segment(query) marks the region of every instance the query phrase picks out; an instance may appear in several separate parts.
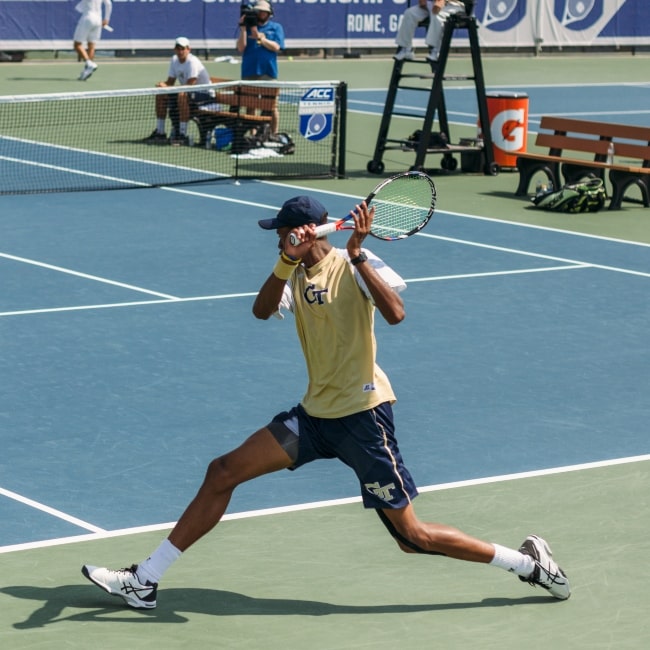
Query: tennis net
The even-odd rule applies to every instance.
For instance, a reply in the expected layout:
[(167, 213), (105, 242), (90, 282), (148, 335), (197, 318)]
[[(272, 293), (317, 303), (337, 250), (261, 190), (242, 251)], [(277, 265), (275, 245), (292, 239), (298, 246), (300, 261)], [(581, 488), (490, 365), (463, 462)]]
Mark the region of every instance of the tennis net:
[[(289, 82), (220, 81), (209, 85), (200, 86), (0, 97), (0, 194), (98, 190), (169, 185), (233, 178), (294, 178), (339, 177), (345, 174), (345, 124), (347, 93), (346, 83), (338, 81)], [(150, 138), (156, 126), (156, 106), (166, 111), (166, 137)], [(189, 114), (186, 137), (181, 138), (181, 119)]]

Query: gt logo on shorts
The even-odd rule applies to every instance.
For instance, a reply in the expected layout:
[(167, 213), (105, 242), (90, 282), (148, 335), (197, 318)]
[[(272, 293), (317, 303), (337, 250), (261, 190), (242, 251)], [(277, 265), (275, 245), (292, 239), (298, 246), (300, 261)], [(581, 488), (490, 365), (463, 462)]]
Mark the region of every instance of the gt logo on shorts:
[(390, 491), (395, 489), (395, 484), (393, 483), (384, 486), (380, 486), (378, 482), (373, 483), (367, 483), (364, 485), (365, 489), (372, 494), (376, 496), (382, 500), (388, 502), (392, 501), (394, 498)]

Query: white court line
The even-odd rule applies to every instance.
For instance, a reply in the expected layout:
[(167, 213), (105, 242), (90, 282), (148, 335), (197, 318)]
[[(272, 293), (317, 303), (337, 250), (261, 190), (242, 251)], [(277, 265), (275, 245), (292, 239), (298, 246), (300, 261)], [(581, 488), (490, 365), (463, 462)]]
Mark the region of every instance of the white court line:
[(80, 311), (98, 309), (105, 309), (136, 306), (184, 303), (245, 297), (252, 297), (256, 296), (258, 292), (252, 292), (214, 295), (160, 300), (156, 300), (134, 301), (93, 305), (88, 305), (50, 308), (46, 308), (8, 312), (0, 312), (0, 317), (14, 316), (35, 314), (74, 311)]
[[(424, 493), (525, 479), (614, 466), (633, 463), (650, 461), (650, 454), (552, 468), (458, 481), (418, 488), (419, 493)], [(108, 531), (98, 528), (96, 533), (79, 535), (27, 543), (0, 546), (0, 554), (46, 547), (51, 547), (87, 541), (93, 541), (148, 532), (167, 530), (172, 529), (176, 522), (169, 522), (159, 524)], [(263, 516), (308, 510), (362, 502), (361, 496), (353, 497), (249, 511), (224, 515), (221, 521), (244, 519)], [(0, 488), (0, 494), (8, 492)], [(91, 525), (83, 522), (86, 529)], [(67, 518), (67, 522), (75, 518)], [(52, 509), (53, 513), (60, 512)]]
[(421, 232), (415, 235), (474, 247), (483, 248), (520, 255), (562, 262), (573, 265), (585, 266), (627, 274), (636, 275), (643, 277), (650, 277), (650, 272), (643, 272), (606, 265), (596, 264), (568, 258), (564, 258), (504, 247), (466, 240), (448, 237)]
[(237, 199), (228, 197), (218, 196), (197, 191), (174, 187), (162, 186), (164, 187), (157, 188), (167, 191), (179, 193), (202, 198), (206, 198), (258, 208), (269, 209), (277, 211), (282, 206), (278, 206), (254, 202), (247, 200)]
[[(580, 88), (597, 87), (614, 87), (625, 86), (645, 88), (650, 85), (647, 81), (633, 81), (620, 83), (602, 82), (580, 83)], [(562, 83), (544, 84), (534, 83), (527, 86), (530, 88), (551, 88), (562, 87), (575, 88), (575, 84), (571, 83)], [(386, 87), (376, 87), (372, 88), (355, 88), (347, 90), (349, 94), (361, 94), (369, 92), (386, 92)], [(491, 87), (486, 87), (487, 91), (503, 88), (513, 88), (521, 90), (521, 84), (514, 85), (512, 84), (500, 84), (499, 86)], [(475, 91), (475, 85), (469, 85), (463, 86), (459, 85), (449, 89), (451, 91), (459, 89)]]
[(173, 300), (178, 299), (174, 296), (157, 292), (132, 285), (119, 282), (96, 276), (49, 264), (26, 258), (20, 257), (5, 253), (0, 253), (0, 257), (55, 271), (74, 276), (128, 289), (143, 293)]
[(63, 520), (69, 523), (86, 529), (95, 533), (105, 533), (105, 529), (101, 528), (65, 513), (61, 511), (43, 504), (0, 487), (0, 495), (10, 498), (22, 504), (41, 511)]
[[(118, 155), (74, 147), (55, 144), (3, 135), (2, 140), (12, 141), (37, 146), (41, 148), (67, 151), (97, 158), (109, 159), (136, 163), (140, 166), (144, 163), (150, 166), (187, 171), (202, 174), (209, 179), (223, 177), (224, 175), (202, 169), (197, 169), (190, 167), (168, 163), (164, 163), (135, 157)], [(103, 179), (143, 188), (152, 188), (151, 183), (145, 183), (128, 178), (114, 177), (98, 173), (83, 171), (78, 169), (58, 166), (42, 162), (4, 156), (0, 156), (0, 160), (4, 160), (33, 166), (54, 169), (58, 171)], [(101, 94), (101, 91), (92, 91), (96, 93)]]
[(564, 266), (524, 269), (509, 271), (489, 272), (451, 275), (447, 276), (437, 276), (409, 279), (405, 280), (406, 284), (411, 283), (435, 281), (453, 279), (461, 279), (510, 275), (555, 271), (560, 271), (586, 268), (590, 268), (592, 265), (584, 264), (577, 264)]
[(563, 234), (581, 238), (592, 239), (629, 245), (631, 246), (650, 247), (650, 243), (628, 240), (606, 236), (567, 230), (558, 228), (520, 222), (502, 220), (484, 216), (448, 211), (444, 211), (445, 214), (457, 217), (504, 225)]
[(0, 156), (0, 160), (34, 166), (41, 168), (56, 170), (88, 177), (99, 178), (120, 183), (144, 188), (151, 187), (150, 184), (106, 175), (69, 168), (23, 159), (19, 159), (6, 156)]
[[(49, 313), (92, 310), (97, 309), (106, 309), (139, 306), (183, 303), (246, 297), (255, 297), (258, 292), (250, 292), (181, 298), (175, 298), (171, 300), (157, 300), (135, 301), (102, 304), (47, 308), (4, 312), (0, 312), (0, 317), (5, 317)], [(592, 267), (588, 264), (573, 264), (563, 266), (536, 268), (466, 274), (459, 274), (406, 279), (406, 283), (428, 282), (471, 278), (522, 274), (539, 272), (572, 270)]]

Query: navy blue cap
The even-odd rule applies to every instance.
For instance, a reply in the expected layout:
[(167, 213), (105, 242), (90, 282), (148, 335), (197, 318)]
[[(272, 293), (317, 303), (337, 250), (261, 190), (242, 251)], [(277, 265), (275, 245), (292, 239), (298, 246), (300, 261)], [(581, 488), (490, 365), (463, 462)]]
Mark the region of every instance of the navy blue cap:
[(293, 228), (311, 223), (320, 224), (324, 215), (328, 212), (323, 205), (318, 201), (308, 196), (298, 196), (290, 199), (285, 202), (278, 213), (275, 218), (261, 220), (258, 222), (261, 228), (271, 230), (286, 227)]

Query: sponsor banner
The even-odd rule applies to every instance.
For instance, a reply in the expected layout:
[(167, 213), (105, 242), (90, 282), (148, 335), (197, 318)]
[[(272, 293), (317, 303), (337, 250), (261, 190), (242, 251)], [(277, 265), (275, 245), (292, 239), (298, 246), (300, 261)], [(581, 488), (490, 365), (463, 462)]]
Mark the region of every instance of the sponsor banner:
[[(647, 45), (650, 34), (650, 0), (476, 0), (475, 14), (480, 24), (479, 36), (482, 47), (593, 46)], [(114, 32), (103, 31), (100, 45), (101, 49), (170, 49), (177, 35), (187, 36), (195, 49), (234, 49), (241, 4), (240, 0), (114, 0), (111, 22)], [(287, 49), (336, 47), (392, 47), (403, 12), (409, 5), (408, 0), (274, 0), (275, 18), (285, 29)], [(0, 51), (35, 49), (72, 49), (72, 33), (80, 15), (74, 10), (78, 0), (0, 0)], [(455, 34), (454, 46), (467, 46), (467, 37), (460, 31)], [(424, 42), (424, 30), (420, 29), (416, 35), (416, 47)]]
[(520, 46), (611, 46), (647, 44), (650, 33), (650, 3), (646, 0), (477, 0), (475, 14), (482, 28), (480, 33), (482, 46)]

